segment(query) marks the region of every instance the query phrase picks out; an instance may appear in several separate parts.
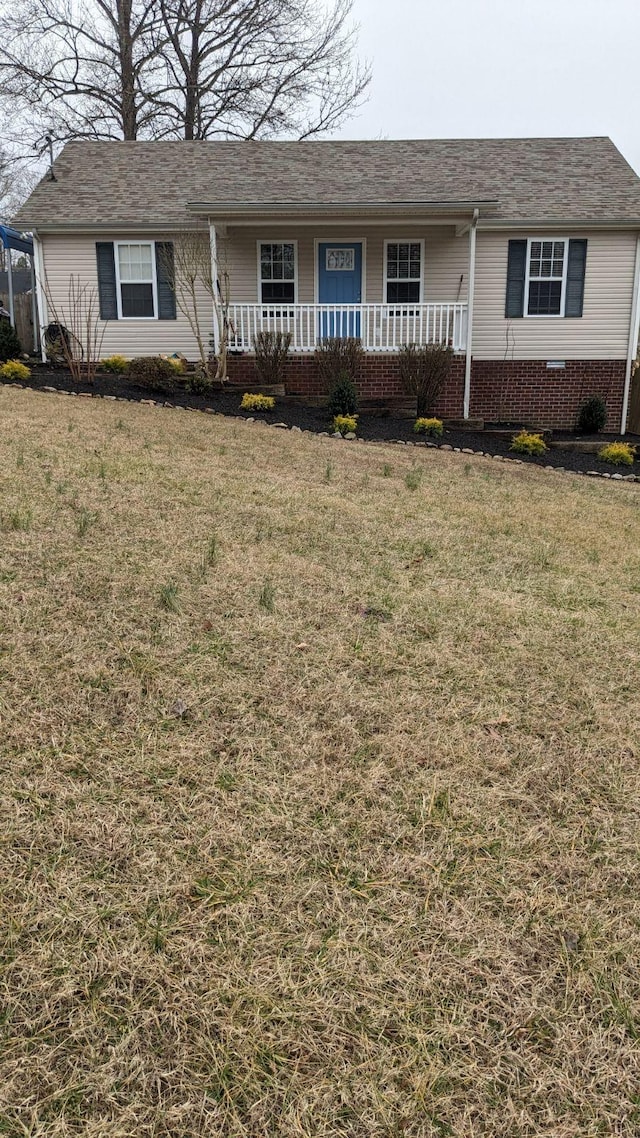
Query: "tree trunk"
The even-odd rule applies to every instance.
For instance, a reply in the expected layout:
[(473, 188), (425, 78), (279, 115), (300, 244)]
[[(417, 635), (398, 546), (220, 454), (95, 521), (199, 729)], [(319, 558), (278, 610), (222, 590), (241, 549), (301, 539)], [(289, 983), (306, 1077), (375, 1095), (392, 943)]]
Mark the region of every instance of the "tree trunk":
[(116, 0), (117, 6), (120, 71), (122, 128), (124, 140), (135, 140), (137, 136), (137, 110), (135, 84), (135, 74), (133, 54), (132, 19), (132, 0)]

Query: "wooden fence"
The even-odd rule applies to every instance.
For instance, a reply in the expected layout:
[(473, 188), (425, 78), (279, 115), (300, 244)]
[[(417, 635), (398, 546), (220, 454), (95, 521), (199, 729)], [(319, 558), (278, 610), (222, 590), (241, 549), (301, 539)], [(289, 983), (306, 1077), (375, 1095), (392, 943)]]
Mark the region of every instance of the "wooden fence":
[[(32, 314), (32, 300), (30, 292), (14, 294), (14, 304), (16, 331), (24, 352), (37, 351), (37, 346), (34, 339), (34, 334)], [(8, 293), (0, 293), (0, 306), (9, 309)]]

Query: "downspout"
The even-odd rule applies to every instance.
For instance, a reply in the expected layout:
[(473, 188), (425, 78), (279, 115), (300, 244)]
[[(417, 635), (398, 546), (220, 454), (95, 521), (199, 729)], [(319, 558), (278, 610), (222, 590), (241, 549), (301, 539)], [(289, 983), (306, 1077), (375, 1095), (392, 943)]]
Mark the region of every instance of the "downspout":
[(213, 335), (214, 353), (217, 358), (220, 346), (220, 333), (217, 304), (218, 286), (218, 263), (217, 240), (216, 226), (210, 222), (209, 226), (210, 242), (211, 264), (212, 299), (213, 313)]
[(477, 228), (479, 217), (479, 209), (475, 207), (470, 230), (469, 255), (469, 273), (467, 311), (467, 336), (464, 393), (463, 416), (465, 420), (469, 419), (470, 412), (472, 354), (473, 321), (474, 311), (475, 285), (476, 249)]
[(47, 362), (45, 338), (45, 330), (48, 323), (48, 314), (45, 297), (44, 284), (44, 265), (42, 244), (35, 230), (32, 233), (34, 248), (33, 264), (35, 276), (38, 316), (41, 357), (43, 363)]
[(625, 435), (626, 431), (632, 370), (638, 347), (638, 341), (640, 329), (640, 234), (637, 238), (634, 277), (634, 284), (629, 337), (621, 421), (621, 434)]
[(33, 339), (32, 348), (34, 355), (37, 353), (39, 345), (38, 310), (36, 291), (36, 287), (34, 261), (34, 253), (32, 252), (30, 256), (31, 295), (32, 322), (33, 332)]

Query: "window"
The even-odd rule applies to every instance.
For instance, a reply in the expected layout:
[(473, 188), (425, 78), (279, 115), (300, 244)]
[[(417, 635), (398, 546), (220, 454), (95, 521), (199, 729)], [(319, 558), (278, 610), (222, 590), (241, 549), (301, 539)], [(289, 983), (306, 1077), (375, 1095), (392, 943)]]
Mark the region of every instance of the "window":
[(566, 240), (546, 240), (530, 239), (527, 262), (527, 316), (564, 316), (564, 310), (566, 275)]
[(119, 318), (139, 318), (154, 319), (157, 314), (154, 245), (150, 242), (145, 243), (116, 243), (116, 259)]
[(284, 302), (295, 303), (296, 286), (296, 250), (294, 242), (259, 242), (260, 297), (261, 303)]
[(386, 280), (385, 284), (386, 302), (391, 304), (420, 303), (422, 282), (422, 241), (405, 243), (399, 242), (386, 242)]

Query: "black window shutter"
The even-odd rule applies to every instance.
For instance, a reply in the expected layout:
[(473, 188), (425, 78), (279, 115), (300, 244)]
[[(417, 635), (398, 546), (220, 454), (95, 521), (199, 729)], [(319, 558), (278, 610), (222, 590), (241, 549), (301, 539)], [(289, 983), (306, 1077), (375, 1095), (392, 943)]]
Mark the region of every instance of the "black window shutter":
[(582, 317), (583, 311), (585, 276), (587, 249), (587, 239), (574, 239), (569, 241), (565, 310), (565, 317)]
[(526, 261), (527, 255), (527, 239), (523, 240), (510, 240), (508, 244), (508, 260), (505, 317), (510, 318), (518, 318), (524, 316), (525, 294)]
[(97, 242), (96, 250), (100, 319), (105, 320), (117, 320), (118, 316), (116, 290), (116, 280), (114, 246), (113, 242)]
[(173, 285), (174, 275), (174, 251), (173, 242), (167, 241), (161, 241), (155, 243), (158, 304), (158, 319), (176, 320), (176, 303)]

